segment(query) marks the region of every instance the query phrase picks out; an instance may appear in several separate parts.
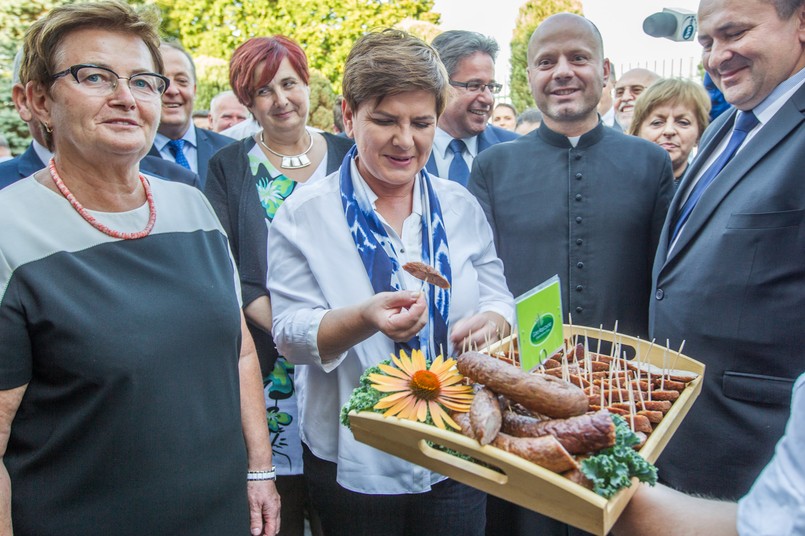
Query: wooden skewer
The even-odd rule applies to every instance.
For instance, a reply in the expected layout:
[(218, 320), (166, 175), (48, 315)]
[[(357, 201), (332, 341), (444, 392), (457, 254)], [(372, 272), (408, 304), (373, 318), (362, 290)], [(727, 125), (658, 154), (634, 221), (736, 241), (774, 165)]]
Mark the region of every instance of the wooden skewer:
[(675, 370), (676, 368), (677, 361), (680, 355), (682, 354), (686, 340), (683, 340), (678, 351), (676, 357), (675, 355), (674, 361), (671, 367), (672, 370)]
[(585, 331), (585, 336), (584, 349), (585, 355), (584, 359), (585, 367), (585, 375), (588, 382), (591, 383), (592, 378), (591, 373), (592, 366), (591, 365), (591, 358), (589, 352), (589, 348), (588, 337)]
[(575, 345), (574, 338), (575, 337), (573, 328), (572, 315), (571, 313), (568, 313), (568, 321), (570, 337), (570, 343), (573, 349), (575, 349)]
[(645, 403), (640, 385), (640, 381), (639, 370), (638, 368), (637, 386), (638, 398), (639, 398), (642, 409), (646, 410)]
[(634, 430), (634, 417), (636, 409), (634, 403), (634, 399), (631, 382), (628, 382), (628, 394), (629, 402), (630, 414), (631, 426), (633, 432)]
[[(651, 401), (652, 399), (652, 392), (651, 375), (649, 371), (647, 366), (646, 371), (648, 383), (648, 400)], [(645, 357), (645, 363), (648, 364), (650, 355), (654, 345), (655, 345), (656, 339), (653, 337)]]
[(613, 362), (616, 368), (616, 377), (618, 392), (619, 402), (623, 404), (622, 389), (623, 387), (621, 383), (621, 376), (620, 371), (621, 373), (620, 366), (621, 366), (619, 358), (620, 350), (620, 341), (616, 345), (617, 349), (616, 358)]
[(596, 353), (598, 355), (600, 355), (602, 338), (603, 336), (603, 324), (600, 324), (599, 329), (599, 334)]
[(660, 385), (661, 385), (660, 389), (664, 391), (664, 383), (665, 377), (667, 373), (668, 355), (669, 345), (670, 347), (670, 341), (666, 338), (666, 346), (663, 352), (662, 369), (661, 380)]
[(604, 388), (603, 381), (599, 384), (600, 398), (600, 407), (603, 409), (605, 407), (604, 400)]

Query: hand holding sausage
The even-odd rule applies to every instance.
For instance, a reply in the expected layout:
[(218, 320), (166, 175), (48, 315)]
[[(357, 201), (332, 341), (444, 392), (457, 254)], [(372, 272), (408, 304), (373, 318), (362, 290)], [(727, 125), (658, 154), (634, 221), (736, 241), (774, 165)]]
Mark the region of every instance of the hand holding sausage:
[(391, 339), (398, 342), (407, 341), (417, 334), (426, 324), (428, 319), (427, 306), (424, 294), (420, 292), (401, 291), (378, 293), (363, 304), (361, 308), (361, 314), (367, 323)]

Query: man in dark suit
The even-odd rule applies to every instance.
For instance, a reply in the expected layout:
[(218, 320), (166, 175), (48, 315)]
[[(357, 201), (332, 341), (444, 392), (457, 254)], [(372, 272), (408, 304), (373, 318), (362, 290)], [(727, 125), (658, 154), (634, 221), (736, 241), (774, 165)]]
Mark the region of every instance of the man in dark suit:
[(495, 59), (499, 47), (493, 39), (474, 32), (454, 30), (442, 33), (433, 40), (432, 45), (438, 52), (448, 72), (451, 88), (451, 95), (446, 107), (438, 122), (431, 155), (426, 165), (428, 172), (466, 185), (473, 160), (479, 153), (496, 144), (518, 138), (517, 134), (488, 124), (494, 105), (494, 95), (500, 91), (501, 85), (495, 82)]
[[(24, 153), (14, 158), (0, 163), (0, 189), (1, 189), (44, 168), (46, 164), (39, 154), (49, 154), (47, 148), (39, 142), (33, 140)], [(199, 182), (198, 175), (174, 163), (152, 156), (145, 156), (140, 162), (140, 168), (143, 173), (175, 182), (181, 182), (199, 188)], [(39, 145), (40, 152), (35, 149), (35, 144)]]
[[(45, 145), (45, 138), (41, 131), (41, 126), (35, 122), (27, 105), (23, 84), (19, 80), (19, 60), (15, 60), (14, 83), (12, 87), (12, 99), (20, 117), (28, 126), (32, 139), (31, 143), (24, 153), (12, 159), (0, 163), (0, 189), (1, 189), (44, 168), (53, 155)], [(140, 169), (145, 173), (168, 180), (184, 183), (199, 188), (199, 179), (197, 174), (174, 163), (152, 156), (145, 156), (140, 163)]]
[(703, 47), (703, 65), (734, 109), (723, 113), (704, 133), (698, 153), (671, 203), (655, 260), (650, 318), (652, 336), (677, 346), (685, 339), (685, 352), (706, 364), (703, 392), (659, 459), (659, 476), (670, 485), (684, 491), (734, 499), (745, 494), (771, 456), (789, 415), (792, 384), (805, 367), (805, 174), (805, 0), (702, 0), (699, 9), (699, 40)]
[[(611, 66), (604, 56), (601, 35), (590, 21), (577, 15), (560, 13), (544, 20), (529, 40), (527, 69), (530, 88), (543, 119), (539, 128), (514, 141), (493, 146), (476, 157), (468, 187), (481, 204), (492, 227), (498, 254), (503, 262), (507, 285), (516, 297), (558, 273), (560, 278), (564, 319), (578, 325), (612, 328), (617, 320), (620, 333), (645, 337), (648, 332), (648, 309), (651, 287), (651, 265), (674, 186), (671, 161), (661, 147), (603, 125), (596, 110)], [(569, 527), (493, 498), (488, 499), (487, 535), (565, 535)]]
[(220, 149), (235, 140), (209, 130), (198, 128), (193, 124), (192, 117), (196, 93), (196, 72), (192, 57), (176, 42), (163, 42), (160, 48), (165, 65), (165, 74), (170, 80), (170, 85), (162, 97), (162, 105), (160, 125), (149, 155), (160, 157), (178, 164), (197, 173), (200, 179), (202, 191), (206, 180), (209, 159)]

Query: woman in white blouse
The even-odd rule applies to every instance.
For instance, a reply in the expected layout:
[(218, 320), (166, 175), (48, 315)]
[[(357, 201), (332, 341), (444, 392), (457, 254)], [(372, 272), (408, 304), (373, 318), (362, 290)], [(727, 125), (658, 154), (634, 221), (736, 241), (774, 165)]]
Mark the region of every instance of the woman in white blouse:
[[(269, 239), (268, 285), (274, 309), (273, 332), (280, 352), (293, 362), (302, 365), (297, 379), (305, 470), (312, 501), (320, 515), (325, 534), (419, 535), (434, 534), (484, 534), (485, 494), (360, 443), (339, 422), (339, 410), (355, 388), (363, 371), (403, 349), (421, 348), (429, 360), (441, 353), (454, 355), (465, 344), (482, 345), (508, 332), (514, 306), (485, 216), (475, 199), (460, 185), (428, 175), (424, 168), (431, 151), (437, 121), (448, 95), (448, 76), (435, 51), (422, 41), (403, 32), (390, 30), (368, 34), (356, 43), (345, 65), (343, 114), (347, 134), (355, 139), (356, 147), (347, 154), (339, 171), (291, 197), (277, 212)], [(451, 282), (449, 290), (426, 286), (399, 268), (408, 261), (421, 261), (434, 267)]]

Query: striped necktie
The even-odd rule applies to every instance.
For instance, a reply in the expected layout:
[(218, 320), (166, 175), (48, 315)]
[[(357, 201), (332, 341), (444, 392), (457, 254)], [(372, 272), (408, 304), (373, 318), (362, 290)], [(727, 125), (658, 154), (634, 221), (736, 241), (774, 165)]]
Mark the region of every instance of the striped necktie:
[(170, 140), (167, 145), (177, 164), (178, 164), (191, 171), (190, 165), (183, 151), (185, 140), (181, 139), (176, 140)]
[(752, 111), (746, 112), (739, 111), (737, 116), (732, 134), (725, 149), (708, 169), (702, 175), (682, 207), (677, 214), (673, 227), (673, 232), (669, 243), (673, 244), (684, 225), (705, 191), (727, 164), (733, 158), (751, 130), (758, 125), (759, 121)]

